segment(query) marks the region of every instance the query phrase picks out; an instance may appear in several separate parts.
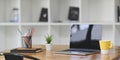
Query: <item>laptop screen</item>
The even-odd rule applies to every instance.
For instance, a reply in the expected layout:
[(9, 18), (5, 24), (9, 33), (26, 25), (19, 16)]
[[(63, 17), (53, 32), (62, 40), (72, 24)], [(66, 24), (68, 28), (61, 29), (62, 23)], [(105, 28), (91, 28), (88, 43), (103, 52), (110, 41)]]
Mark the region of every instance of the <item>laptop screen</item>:
[(103, 39), (102, 38), (102, 26), (100, 25), (92, 25), (84, 24), (78, 25), (80, 24), (75, 24), (71, 26), (70, 40), (70, 48), (77, 49), (100, 49), (99, 44), (99, 40)]

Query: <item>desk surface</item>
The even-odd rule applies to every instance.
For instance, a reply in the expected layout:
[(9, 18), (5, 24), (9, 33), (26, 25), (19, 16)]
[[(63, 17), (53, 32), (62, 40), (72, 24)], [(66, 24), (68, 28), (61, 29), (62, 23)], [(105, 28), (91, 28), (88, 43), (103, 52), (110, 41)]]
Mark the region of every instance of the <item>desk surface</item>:
[[(119, 47), (111, 49), (109, 54), (105, 55), (101, 54), (95, 54), (86, 56), (74, 55), (69, 55), (59, 54), (55, 54), (55, 51), (67, 49), (69, 48), (69, 46), (61, 45), (57, 45), (53, 46), (51, 51), (47, 51), (45, 50), (45, 46), (35, 46), (33, 47), (39, 48), (43, 48), (43, 51), (38, 53), (20, 53), (22, 54), (31, 56), (39, 58), (41, 60), (111, 60), (120, 54), (120, 50)], [(1, 56), (1, 59), (0, 60), (2, 59), (3, 60), (5, 59)], [(7, 51), (2, 51), (5, 52)]]

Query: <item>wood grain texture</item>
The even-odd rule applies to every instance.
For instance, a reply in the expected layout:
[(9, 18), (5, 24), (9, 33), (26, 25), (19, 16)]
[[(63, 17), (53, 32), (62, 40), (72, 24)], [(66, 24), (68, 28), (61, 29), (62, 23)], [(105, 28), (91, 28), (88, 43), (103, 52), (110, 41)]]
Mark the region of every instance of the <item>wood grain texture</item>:
[[(47, 51), (45, 50), (45, 46), (41, 45), (37, 45), (33, 47), (36, 48), (41, 48), (44, 50), (42, 52), (36, 53), (19, 53), (22, 54), (32, 56), (40, 59), (41, 60), (115, 60), (119, 59), (120, 53), (119, 54), (120, 48), (119, 50), (120, 47), (116, 47), (111, 49), (109, 54), (103, 54), (97, 53), (99, 54), (94, 54), (86, 56), (76, 55), (72, 55), (58, 54), (54, 53), (57, 51), (67, 49), (69, 48), (69, 46), (63, 45), (56, 45), (52, 46), (52, 50), (51, 51)], [(4, 57), (2, 56), (0, 56), (0, 60), (4, 60)], [(2, 51), (5, 52), (9, 52), (9, 50), (5, 50), (7, 51)], [(29, 59), (24, 59), (27, 60)]]

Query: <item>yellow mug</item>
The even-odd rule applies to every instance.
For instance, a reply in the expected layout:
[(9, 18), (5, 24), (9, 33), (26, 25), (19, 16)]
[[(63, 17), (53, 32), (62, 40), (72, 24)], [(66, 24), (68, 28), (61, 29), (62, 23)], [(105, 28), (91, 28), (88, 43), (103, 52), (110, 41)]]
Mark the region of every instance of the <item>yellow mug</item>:
[(100, 47), (100, 49), (103, 50), (110, 50), (108, 49), (112, 48), (112, 44), (110, 40), (101, 40), (99, 41)]

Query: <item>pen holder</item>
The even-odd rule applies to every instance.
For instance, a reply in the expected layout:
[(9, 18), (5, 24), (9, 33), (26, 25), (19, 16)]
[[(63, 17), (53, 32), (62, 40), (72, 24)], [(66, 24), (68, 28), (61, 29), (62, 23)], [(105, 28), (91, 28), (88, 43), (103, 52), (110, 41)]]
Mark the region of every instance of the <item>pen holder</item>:
[(22, 47), (25, 48), (32, 48), (32, 36), (22, 36)]

